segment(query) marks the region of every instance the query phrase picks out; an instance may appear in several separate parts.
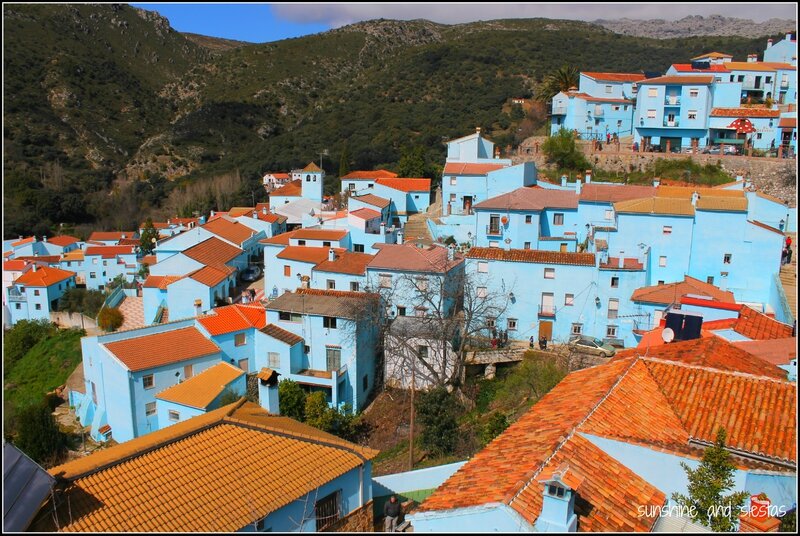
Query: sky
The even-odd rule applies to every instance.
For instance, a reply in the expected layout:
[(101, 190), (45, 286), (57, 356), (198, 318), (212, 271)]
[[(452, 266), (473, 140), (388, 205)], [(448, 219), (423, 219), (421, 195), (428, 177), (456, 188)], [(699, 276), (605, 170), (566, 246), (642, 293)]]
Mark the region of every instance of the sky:
[(707, 15), (717, 14), (762, 22), (773, 17), (796, 22), (796, 3), (768, 3), (744, 2), (739, 3), (564, 3), (542, 4), (520, 3), (492, 3), (437, 4), (419, 3), (353, 3), (191, 4), (137, 3), (132, 5), (158, 12), (169, 20), (172, 27), (179, 31), (257, 43), (274, 41), (317, 33), (356, 22), (379, 18), (407, 20), (422, 18), (441, 23), (452, 24), (494, 19), (540, 17), (585, 20), (627, 18), (676, 20), (689, 15)]

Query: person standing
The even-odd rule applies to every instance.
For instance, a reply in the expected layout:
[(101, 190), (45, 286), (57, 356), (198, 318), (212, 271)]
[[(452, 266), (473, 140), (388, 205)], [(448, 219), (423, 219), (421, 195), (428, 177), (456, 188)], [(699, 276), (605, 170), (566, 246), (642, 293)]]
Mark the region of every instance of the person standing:
[(389, 501), (384, 504), (384, 526), (385, 532), (395, 532), (401, 511), (401, 506), (395, 495), (392, 495)]
[(786, 236), (786, 239), (785, 244), (787, 249), (791, 247), (792, 243), (792, 241), (791, 236)]

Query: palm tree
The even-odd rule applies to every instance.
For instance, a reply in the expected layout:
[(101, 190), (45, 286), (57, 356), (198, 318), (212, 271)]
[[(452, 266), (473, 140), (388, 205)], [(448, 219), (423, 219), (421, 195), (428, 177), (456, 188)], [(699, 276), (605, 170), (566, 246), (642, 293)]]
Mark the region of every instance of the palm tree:
[(579, 79), (579, 71), (575, 66), (564, 65), (563, 66), (549, 74), (544, 80), (537, 90), (537, 99), (544, 102), (549, 101), (556, 93), (568, 91), (572, 87), (577, 87)]

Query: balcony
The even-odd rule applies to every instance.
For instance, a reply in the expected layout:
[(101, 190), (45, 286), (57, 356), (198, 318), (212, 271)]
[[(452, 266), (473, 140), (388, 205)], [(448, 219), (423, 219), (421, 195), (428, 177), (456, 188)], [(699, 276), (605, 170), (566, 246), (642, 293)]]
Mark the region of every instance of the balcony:
[(594, 111), (594, 115), (597, 117), (601, 117), (604, 115), (604, 111), (602, 107), (598, 106), (596, 106)]
[(671, 121), (665, 119), (663, 122), (663, 126), (666, 127), (679, 127), (679, 120), (677, 119)]
[(9, 290), (8, 295), (9, 301), (14, 302), (26, 302), (25, 295), (23, 294), (15, 291)]
[(555, 306), (551, 305), (540, 305), (538, 315), (544, 317), (556, 317), (556, 311)]
[(566, 115), (567, 113), (567, 108), (565, 107), (554, 107), (552, 110), (552, 115)]
[(499, 226), (487, 225), (486, 228), (486, 235), (489, 236), (502, 236), (502, 231), (500, 227)]
[(676, 96), (667, 96), (665, 99), (665, 106), (680, 106), (681, 102), (681, 101), (680, 97)]
[(789, 87), (789, 81), (787, 80), (782, 80), (779, 85), (779, 86), (781, 89), (785, 89)]

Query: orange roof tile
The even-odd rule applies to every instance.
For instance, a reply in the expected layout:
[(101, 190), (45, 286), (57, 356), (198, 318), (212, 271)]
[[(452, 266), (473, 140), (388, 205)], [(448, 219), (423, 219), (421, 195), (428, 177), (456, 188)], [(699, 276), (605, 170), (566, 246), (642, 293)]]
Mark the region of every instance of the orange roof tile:
[(601, 102), (608, 103), (631, 104), (635, 101), (628, 99), (610, 98), (593, 96), (586, 93), (573, 91), (570, 91), (566, 93), (568, 97), (573, 98), (579, 98), (588, 102)]
[(373, 194), (362, 194), (364, 195), (353, 196), (349, 199), (357, 200), (382, 209), (387, 207), (391, 204), (390, 200), (377, 196)]
[(378, 178), (375, 183), (394, 189), (405, 192), (429, 192), (430, 190), (431, 180), (427, 178)]
[(297, 179), (287, 183), (279, 188), (270, 192), (270, 198), (275, 197), (300, 197), (302, 194), (302, 181), (299, 179)]
[(35, 241), (35, 236), (30, 236), (32, 237), (23, 238), (15, 242), (12, 242), (11, 245), (12, 247), (16, 247), (24, 245)]
[(266, 325), (266, 313), (264, 308), (259, 305), (247, 305), (236, 304), (213, 309), (209, 314), (198, 318), (197, 320), (210, 335), (214, 336), (248, 329), (252, 328), (261, 329)]
[(361, 208), (356, 210), (349, 212), (349, 214), (361, 219), (366, 220), (370, 220), (381, 217), (381, 213), (367, 208)]
[(501, 169), (508, 166), (502, 164), (484, 163), (469, 163), (447, 162), (445, 165), (443, 172), (446, 175), (485, 175), (490, 172)]
[(783, 117), (779, 120), (778, 127), (781, 128), (788, 128), (795, 129), (797, 125), (796, 126), (797, 121), (796, 117)]
[(240, 246), (248, 239), (257, 232), (238, 221), (230, 221), (224, 218), (220, 218), (205, 224), (202, 228), (234, 244)]
[(259, 243), (264, 244), (286, 245), (288, 246), (290, 242), (290, 238), (294, 236), (297, 230), (282, 233), (269, 238), (260, 240)]
[(213, 266), (205, 266), (187, 275), (187, 277), (192, 279), (208, 287), (212, 287), (217, 285), (228, 277), (232, 273), (236, 270), (232, 268), (224, 265), (215, 265)]
[(599, 264), (599, 268), (605, 270), (630, 270), (635, 271), (644, 270), (644, 265), (636, 258), (623, 258), (623, 263), (620, 268), (619, 258), (615, 257), (608, 257), (608, 262)]
[(62, 261), (84, 261), (84, 251), (80, 249), (76, 249), (63, 254), (61, 258)]
[(148, 265), (156, 264), (157, 262), (157, 256), (155, 255), (147, 255), (141, 258), (141, 264)]
[(650, 186), (628, 185), (606, 185), (591, 183), (582, 186), (581, 192), (578, 199), (582, 202), (615, 202), (646, 197), (650, 197), (656, 194), (656, 188)]
[(680, 282), (643, 287), (636, 289), (631, 296), (631, 301), (654, 303), (669, 305), (673, 303), (678, 303), (681, 297), (690, 294), (703, 296), (707, 296), (717, 301), (734, 304), (735, 303), (734, 294), (728, 291), (724, 291), (713, 285), (688, 276), (684, 276), (684, 280)]
[(733, 345), (765, 361), (774, 365), (784, 365), (797, 358), (797, 337), (789, 337), (787, 338), (734, 342)]
[(575, 191), (568, 191), (539, 188), (522, 187), (509, 192), (483, 201), (474, 205), (474, 209), (503, 210), (520, 210), (539, 211), (549, 208), (578, 208), (578, 196)]
[(583, 253), (561, 252), (538, 250), (512, 249), (508, 250), (497, 248), (473, 247), (466, 254), (466, 258), (473, 259), (499, 260), (510, 262), (521, 262), (545, 264), (552, 264), (586, 266), (595, 266), (595, 254), (591, 253)]
[[(230, 532), (240, 530), (310, 493), (341, 475), (363, 465), (377, 455), (377, 451), (350, 443), (288, 418), (272, 415), (258, 405), (242, 401), (95, 453), (87, 457), (53, 468), (49, 472), (66, 480), (63, 500), (56, 513), (60, 530), (76, 532)], [(37, 529), (56, 530), (51, 515)]]
[(170, 402), (199, 409), (206, 409), (228, 386), (232, 382), (245, 374), (244, 370), (224, 362), (221, 362), (197, 374), (192, 377), (163, 390), (155, 396), (156, 399)]
[(132, 371), (136, 371), (154, 368), (169, 364), (214, 354), (220, 352), (219, 347), (205, 337), (193, 326), (179, 329), (112, 342), (102, 344)]
[(280, 259), (290, 260), (307, 263), (317, 264), (328, 259), (329, 247), (286, 246), (276, 257)]
[(303, 337), (294, 334), (273, 324), (268, 324), (260, 331), (271, 337), (287, 344), (293, 346), (304, 341)]
[(353, 171), (339, 178), (342, 180), (374, 180), (384, 178), (395, 178), (398, 176), (396, 173), (386, 170), (379, 169), (381, 170), (367, 171)]
[(243, 250), (215, 237), (212, 237), (196, 245), (183, 251), (184, 255), (205, 265), (216, 266), (226, 264), (243, 253)]
[(46, 266), (42, 266), (35, 270), (31, 269), (19, 276), (13, 283), (20, 284), (32, 287), (47, 287), (76, 276), (74, 272), (63, 270), (57, 268)]
[(48, 242), (57, 246), (63, 247), (80, 242), (78, 238), (66, 235), (59, 235), (61, 236), (56, 236), (48, 238)]
[(748, 202), (746, 198), (723, 197), (709, 196), (701, 196), (697, 201), (696, 210), (716, 211), (737, 212), (747, 212)]
[(251, 216), (254, 211), (258, 211), (253, 207), (232, 207), (228, 212), (229, 217), (247, 216)]
[(7, 272), (14, 271), (22, 271), (29, 264), (23, 260), (16, 259), (14, 260), (3, 261), (3, 271)]
[(302, 169), (302, 171), (307, 172), (318, 172), (322, 171), (320, 167), (317, 166), (314, 162), (310, 162), (306, 167)]
[(616, 212), (621, 213), (656, 214), (686, 216), (694, 216), (694, 209), (690, 199), (685, 199), (661, 197), (649, 197), (651, 198), (636, 199), (614, 203)]
[(602, 81), (625, 82), (637, 82), (646, 78), (646, 76), (642, 73), (621, 73), (599, 72), (581, 72), (581, 74), (589, 77), (595, 80)]
[(708, 58), (731, 58), (734, 56), (727, 54), (716, 52), (710, 52), (691, 58), (692, 60), (696, 60)]
[(355, 275), (361, 275), (365, 274), (367, 266), (374, 256), (369, 254), (345, 251), (336, 254), (335, 260), (331, 261), (326, 259), (318, 264), (314, 268), (314, 272), (326, 272), (341, 273)]
[(297, 289), (294, 293), (286, 292), (266, 305), (266, 309), (273, 311), (296, 312), (306, 315), (325, 316), (353, 319), (358, 318), (365, 308), (378, 299), (378, 295), (373, 293), (339, 291), (333, 290), (309, 289)]
[(672, 75), (674, 76), (662, 76), (641, 81), (641, 85), (708, 85), (712, 84), (714, 80), (714, 76), (697, 75), (681, 76)]
[(135, 253), (134, 246), (126, 245), (111, 245), (107, 246), (91, 246), (86, 248), (84, 254), (86, 257), (91, 256), (99, 256), (103, 258), (114, 258), (119, 255), (130, 255)]
[(706, 69), (699, 69), (695, 68), (690, 64), (673, 64), (672, 66), (676, 71), (681, 72), (729, 72), (729, 69), (724, 65), (711, 65)]
[(24, 260), (28, 262), (34, 262), (40, 264), (58, 264), (61, 260), (61, 255), (28, 255), (30, 256), (21, 255), (21, 256), (14, 257), (19, 260)]
[(787, 338), (792, 336), (792, 326), (782, 323), (747, 306), (743, 306), (739, 313), (739, 317), (733, 328), (736, 332), (753, 340), (762, 340)]
[(770, 117), (772, 118), (781, 116), (779, 110), (764, 109), (762, 108), (713, 108), (710, 114), (711, 117)]
[(695, 187), (673, 186), (661, 185), (656, 190), (655, 196), (665, 198), (691, 199), (696, 192), (701, 198), (708, 196), (715, 197), (738, 198), (745, 198), (745, 194), (743, 190), (722, 190), (714, 188), (704, 187)]
[(464, 258), (457, 254), (453, 260), (448, 260), (448, 248), (432, 245), (421, 248), (411, 242), (404, 244), (384, 244), (378, 251), (368, 265), (368, 269), (383, 269), (395, 271), (406, 271), (430, 273), (446, 273), (463, 262)]
[(168, 285), (174, 282), (183, 278), (183, 276), (165, 276), (149, 275), (146, 279), (143, 284), (143, 288), (158, 288), (162, 290), (166, 289)]
[(295, 231), (294, 235), (291, 237), (294, 239), (325, 240), (329, 240), (338, 241), (347, 236), (348, 231), (343, 229), (303, 228)]
[(796, 70), (796, 67), (790, 64), (778, 62), (727, 62), (727, 66), (729, 70), (747, 71), (768, 72), (779, 70)]
[(123, 238), (134, 238), (138, 233), (131, 231), (124, 232), (94, 232), (90, 235), (88, 240), (93, 241), (103, 242), (110, 241), (117, 241)]

